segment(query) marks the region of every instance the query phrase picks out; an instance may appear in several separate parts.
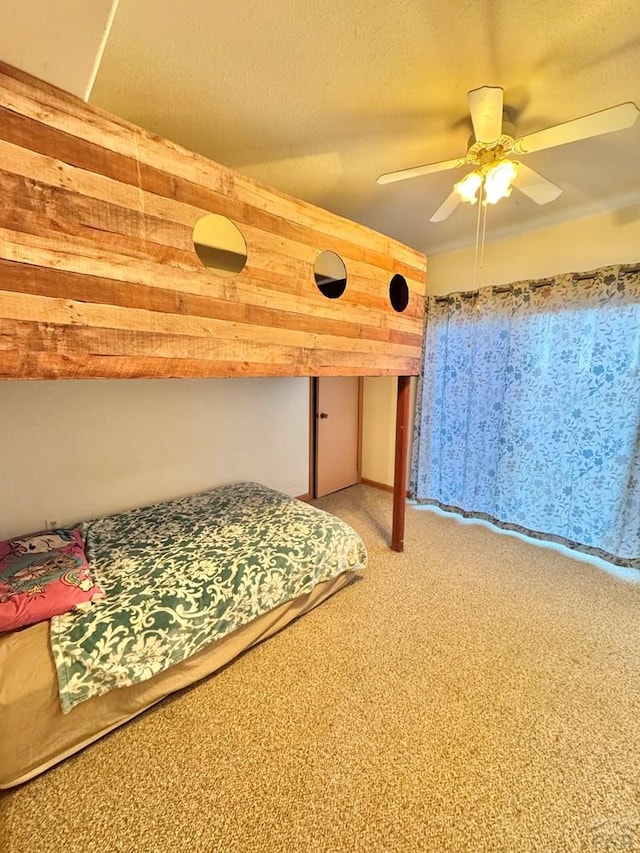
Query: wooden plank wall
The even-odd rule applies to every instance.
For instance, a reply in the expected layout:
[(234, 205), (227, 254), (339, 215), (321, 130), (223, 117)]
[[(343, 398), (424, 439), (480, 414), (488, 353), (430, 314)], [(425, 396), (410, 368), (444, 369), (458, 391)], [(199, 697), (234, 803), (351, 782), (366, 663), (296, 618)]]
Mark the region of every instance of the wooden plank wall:
[[(0, 378), (308, 376), (319, 375), (416, 375), (418, 371), (423, 327), (425, 256), (369, 229), (277, 192), (90, 106), (80, 100), (0, 63)], [(230, 279), (203, 267), (193, 248), (192, 231), (197, 220), (208, 212), (226, 215), (240, 228), (248, 246), (248, 261), (241, 273)], [(326, 299), (316, 287), (312, 264), (322, 249), (339, 253), (347, 268), (348, 285), (341, 299)], [(396, 272), (405, 277), (411, 293), (405, 312), (394, 312), (389, 300), (389, 281)]]

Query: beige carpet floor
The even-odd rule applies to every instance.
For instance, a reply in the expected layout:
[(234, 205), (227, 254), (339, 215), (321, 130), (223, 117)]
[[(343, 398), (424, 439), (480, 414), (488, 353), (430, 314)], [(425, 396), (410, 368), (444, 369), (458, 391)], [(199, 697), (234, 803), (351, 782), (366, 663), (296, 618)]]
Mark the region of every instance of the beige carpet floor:
[(367, 543), (371, 561), (365, 577), (213, 677), (165, 702), (51, 771), (0, 798), (0, 845), (6, 853), (29, 851), (205, 851), (227, 853), (311, 853), (423, 851), (589, 853), (640, 851), (640, 587), (571, 556), (452, 518), (408, 507), (406, 549), (402, 556), (388, 550), (391, 496), (359, 485), (317, 502), (357, 527)]

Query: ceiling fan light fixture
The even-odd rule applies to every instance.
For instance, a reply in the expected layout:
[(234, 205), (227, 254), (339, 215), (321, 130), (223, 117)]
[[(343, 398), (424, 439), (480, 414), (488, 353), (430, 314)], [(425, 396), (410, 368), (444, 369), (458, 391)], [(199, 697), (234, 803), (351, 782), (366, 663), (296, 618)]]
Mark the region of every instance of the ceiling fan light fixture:
[(517, 175), (517, 166), (515, 162), (509, 159), (505, 159), (496, 162), (489, 168), (484, 178), (484, 204), (494, 204), (503, 198), (508, 197), (511, 193), (513, 183)]
[(474, 170), (468, 173), (467, 175), (454, 185), (454, 191), (463, 201), (474, 205), (477, 201), (477, 194), (483, 183), (483, 178), (480, 172)]

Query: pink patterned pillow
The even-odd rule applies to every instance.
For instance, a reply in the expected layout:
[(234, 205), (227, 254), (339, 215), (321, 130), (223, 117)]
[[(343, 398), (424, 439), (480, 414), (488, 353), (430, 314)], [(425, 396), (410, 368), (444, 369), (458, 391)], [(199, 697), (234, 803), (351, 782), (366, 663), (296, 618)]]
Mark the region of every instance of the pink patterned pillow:
[(103, 591), (92, 580), (84, 550), (84, 544), (81, 531), (76, 529), (48, 530), (0, 543), (0, 632), (13, 630), (48, 619), (104, 596)]

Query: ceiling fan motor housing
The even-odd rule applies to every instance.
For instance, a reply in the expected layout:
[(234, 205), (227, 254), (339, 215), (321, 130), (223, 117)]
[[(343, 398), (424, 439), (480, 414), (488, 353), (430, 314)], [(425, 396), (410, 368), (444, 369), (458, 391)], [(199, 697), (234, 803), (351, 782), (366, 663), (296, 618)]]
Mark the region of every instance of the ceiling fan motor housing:
[(485, 166), (508, 156), (512, 150), (515, 142), (514, 136), (504, 132), (495, 142), (490, 145), (478, 142), (473, 143), (468, 150), (466, 159), (467, 163), (479, 166)]

